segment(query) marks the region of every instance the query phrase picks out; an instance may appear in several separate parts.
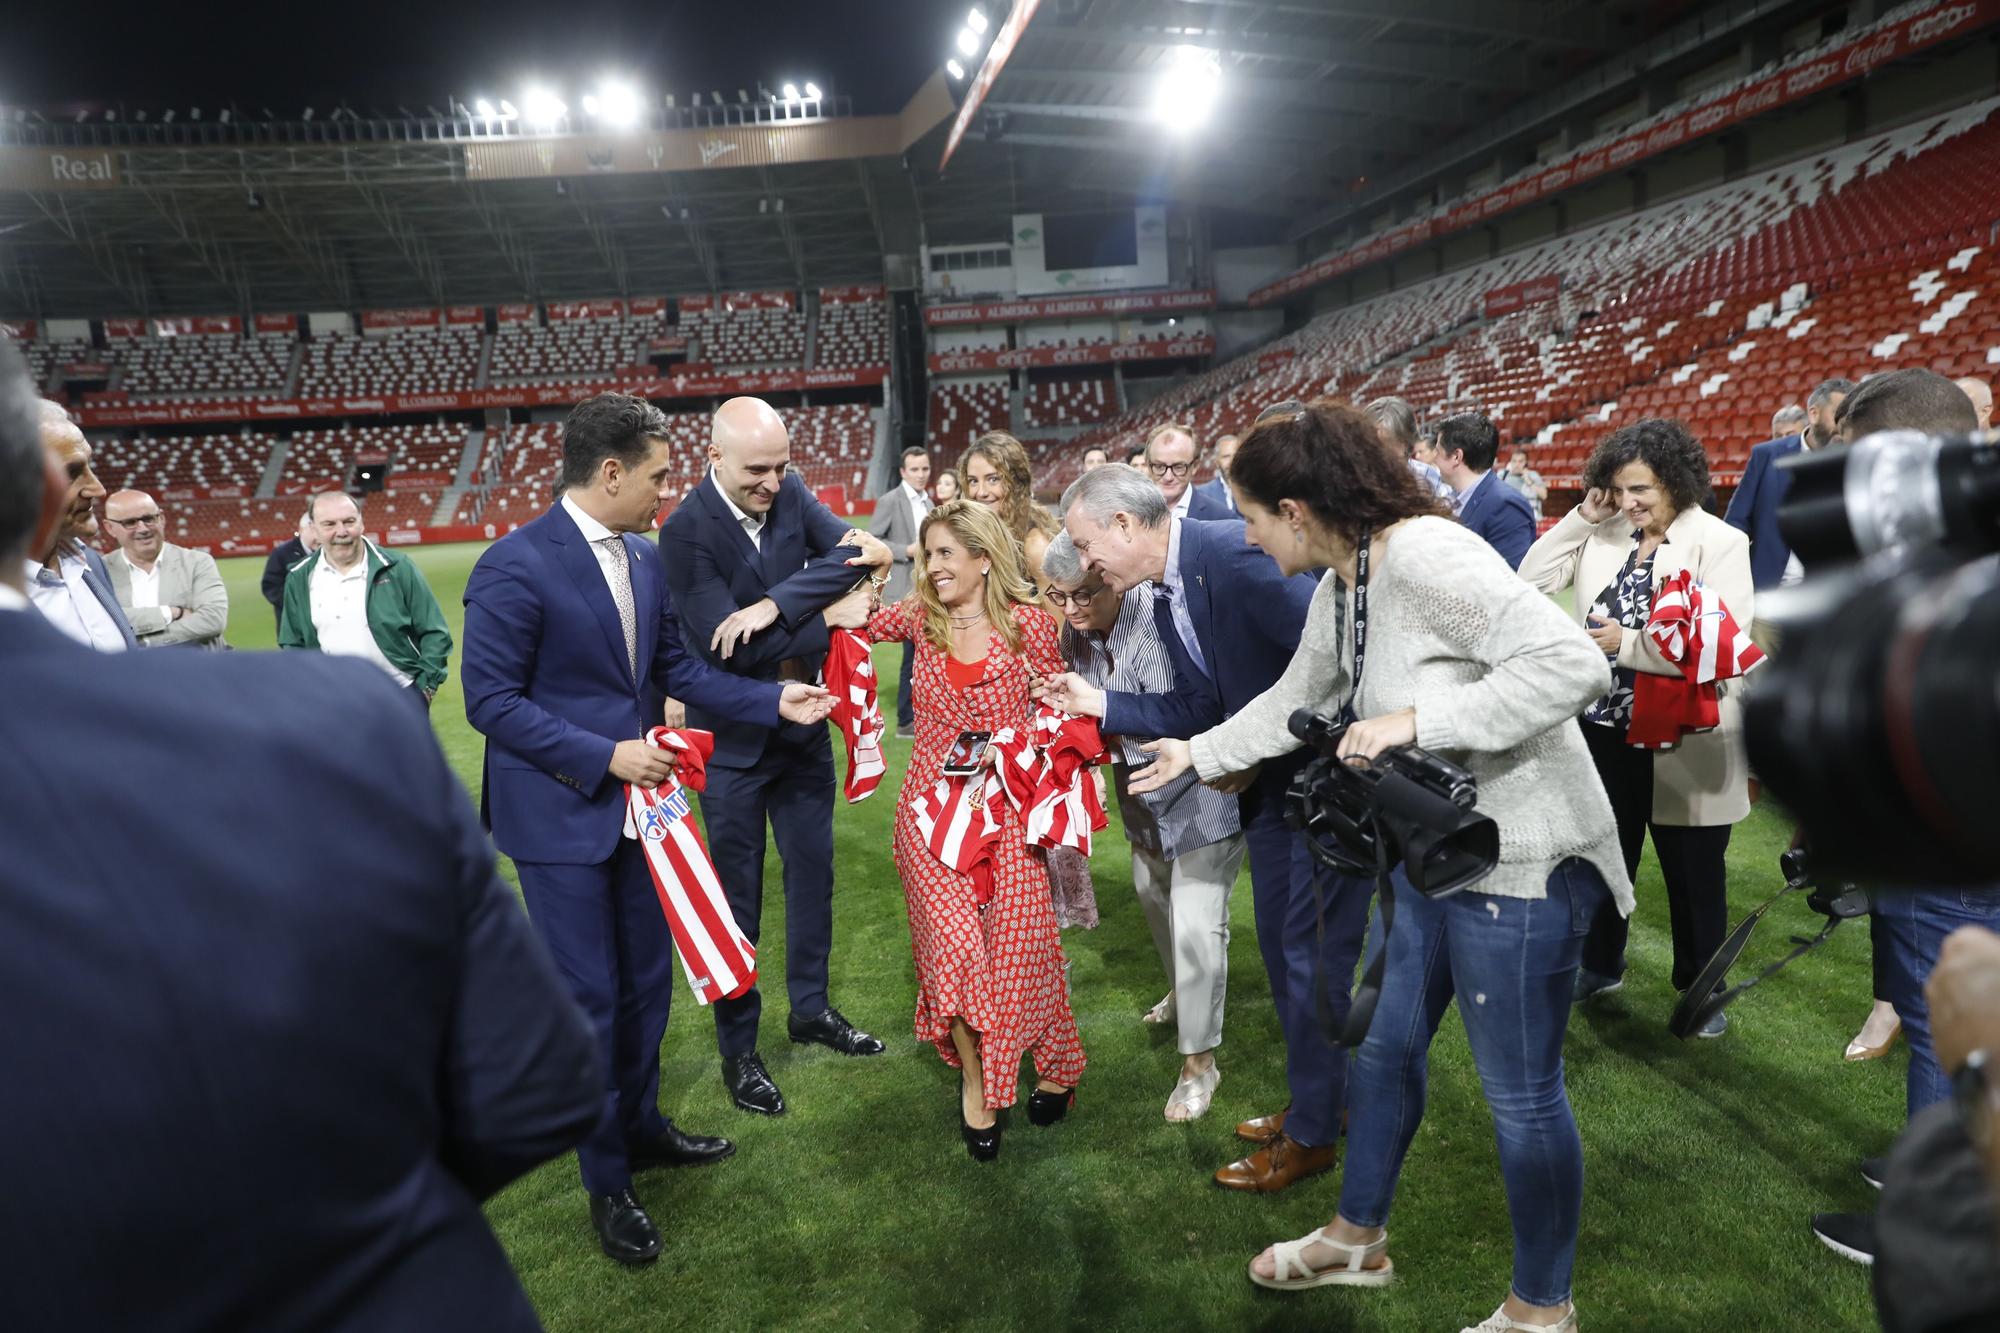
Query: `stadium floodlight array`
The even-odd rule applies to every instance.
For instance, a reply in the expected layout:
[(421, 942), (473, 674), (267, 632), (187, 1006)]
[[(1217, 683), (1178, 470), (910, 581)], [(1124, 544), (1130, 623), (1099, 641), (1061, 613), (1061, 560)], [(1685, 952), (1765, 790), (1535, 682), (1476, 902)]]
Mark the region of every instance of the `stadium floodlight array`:
[(1155, 118), (1177, 132), (1186, 132), (1205, 122), (1212, 112), (1220, 94), (1221, 72), (1219, 55), (1213, 50), (1190, 45), (1182, 45), (1176, 48), (1156, 87), (1153, 111)]
[[(974, 61), (986, 44), (991, 25), (983, 10), (977, 6), (969, 11), (966, 24), (957, 34), (955, 41), (957, 51), (969, 61)], [(967, 68), (955, 57), (947, 59), (945, 67), (953, 80), (964, 80)]]

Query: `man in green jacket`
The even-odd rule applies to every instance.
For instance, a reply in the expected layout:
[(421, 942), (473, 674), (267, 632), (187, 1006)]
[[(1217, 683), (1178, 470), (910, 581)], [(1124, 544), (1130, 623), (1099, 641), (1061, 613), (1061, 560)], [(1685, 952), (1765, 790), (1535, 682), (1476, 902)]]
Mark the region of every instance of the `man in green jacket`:
[(321, 542), (318, 550), (291, 568), (285, 579), (278, 636), (279, 646), (362, 657), (376, 662), (402, 685), (423, 697), (426, 708), (445, 680), (452, 640), (439, 605), (416, 565), (401, 553), (383, 550), (365, 538), (356, 501), (342, 492), (327, 492), (314, 496), (307, 511)]

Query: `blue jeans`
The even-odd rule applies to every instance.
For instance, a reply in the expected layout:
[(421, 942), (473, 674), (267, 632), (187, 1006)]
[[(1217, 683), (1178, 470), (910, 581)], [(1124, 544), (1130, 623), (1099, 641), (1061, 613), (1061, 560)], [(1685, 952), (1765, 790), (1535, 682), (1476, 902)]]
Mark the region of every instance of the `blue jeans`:
[[(1385, 1226), (1403, 1160), (1425, 1111), (1428, 1047), (1455, 994), (1495, 1129), (1514, 1238), (1513, 1294), (1532, 1305), (1553, 1306), (1568, 1301), (1583, 1193), (1583, 1151), (1564, 1085), (1562, 1047), (1583, 940), (1600, 905), (1612, 910), (1604, 880), (1592, 865), (1572, 857), (1550, 874), (1545, 899), (1529, 900), (1467, 892), (1432, 900), (1414, 891), (1399, 870), (1395, 876), (1395, 909), (1382, 992), (1369, 1034), (1353, 1057), (1348, 1084), (1350, 1118), (1339, 1214), (1357, 1227)], [(1371, 932), (1370, 959), (1381, 948), (1379, 932)]]
[(1872, 938), (1878, 975), (1878, 993), (1895, 1007), (1909, 1046), (1906, 1091), (1907, 1114), (1911, 1116), (1951, 1095), (1950, 1079), (1936, 1059), (1924, 987), (1946, 936), (1961, 926), (1976, 925), (2000, 931), (2000, 886), (1957, 889), (1884, 890), (1873, 894)]

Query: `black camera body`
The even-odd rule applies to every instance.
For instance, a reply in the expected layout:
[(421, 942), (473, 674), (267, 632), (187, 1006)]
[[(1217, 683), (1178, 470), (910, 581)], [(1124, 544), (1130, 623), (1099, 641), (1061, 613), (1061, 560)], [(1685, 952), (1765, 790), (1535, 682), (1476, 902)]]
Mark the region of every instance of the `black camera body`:
[(1343, 874), (1375, 878), (1400, 861), (1412, 886), (1428, 896), (1444, 896), (1472, 885), (1490, 873), (1499, 858), (1499, 835), (1495, 821), (1476, 812), (1477, 784), (1470, 772), (1414, 745), (1391, 747), (1368, 762), (1348, 762), (1337, 757), (1345, 725), (1301, 708), (1288, 719), (1290, 731), (1317, 753), (1291, 782), (1286, 795), (1286, 823), (1305, 834), (1320, 860)]
[(1758, 614), (1783, 632), (1778, 652), (1748, 682), (1744, 707), (1746, 744), (1752, 768), (1801, 822), (1817, 864), (1832, 877), (1882, 884), (1984, 885), (2000, 874), (2000, 821), (1992, 813), (2000, 788), (2000, 500), (2000, 453), (1992, 435), (1944, 439), (1910, 431), (1891, 431), (1784, 460), (1792, 484), (1779, 514), (1780, 529), (1809, 572), (1803, 583), (1760, 595)]

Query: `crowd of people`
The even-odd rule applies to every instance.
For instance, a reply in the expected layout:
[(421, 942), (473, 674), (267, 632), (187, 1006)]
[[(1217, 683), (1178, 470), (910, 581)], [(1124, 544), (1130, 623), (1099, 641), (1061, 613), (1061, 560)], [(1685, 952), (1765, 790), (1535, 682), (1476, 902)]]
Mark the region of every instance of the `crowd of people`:
[[(1714, 716), (1694, 717), (1660, 613), (1692, 597), (1781, 654), (1758, 596), (1806, 576), (1776, 523), (1788, 455), (1895, 428), (1962, 434), (1989, 425), (1987, 387), (1911, 370), (1814, 386), (1717, 515), (1705, 449), (1683, 423), (1647, 419), (1608, 433), (1588, 459), (1579, 501), (1548, 523), (1549, 485), (1479, 412), (1425, 418), (1404, 400), (1279, 402), (1206, 448), (1187, 425), (1161, 424), (1122, 463), (1093, 448), (1055, 510), (1036, 499), (1026, 450), (1004, 431), (981, 435), (951, 470), (907, 447), (864, 532), (830, 513), (795, 474), (783, 418), (760, 399), (732, 398), (715, 413), (704, 481), (674, 497), (666, 419), (641, 398), (598, 394), (564, 421), (559, 498), (483, 552), (467, 583), (460, 644), (414, 561), (367, 540), (351, 496), (314, 495), (263, 579), (285, 656), (227, 653), (228, 598), (213, 558), (169, 544), (153, 497), (100, 485), (87, 439), (0, 353), (0, 653), (74, 734), (0, 716), (18, 770), (0, 810), (13, 863), (0, 1002), (38, 1019), (0, 1036), (0, 1066), (30, 1072), (0, 1104), (0, 1130), (72, 1164), (11, 1182), (28, 1211), (139, 1173), (202, 1202), (145, 1255), (152, 1286), (93, 1283), (87, 1246), (59, 1229), (8, 1239), (52, 1292), (27, 1304), (77, 1326), (121, 1326), (131, 1298), (240, 1321), (370, 1326), (370, 1312), (432, 1310), (497, 1329), (535, 1324), (476, 1203), (519, 1173), (574, 1147), (591, 1224), (611, 1260), (641, 1265), (664, 1249), (634, 1172), (722, 1162), (735, 1145), (673, 1124), (658, 1103), (677, 947), (627, 788), (671, 789), (687, 764), (654, 728), (706, 732), (700, 800), (714, 876), (747, 946), (761, 937), (767, 834), (782, 863), (786, 1038), (862, 1059), (888, 1047), (837, 1009), (830, 991), (838, 781), (828, 718), (856, 681), (833, 679), (836, 642), (896, 644), (878, 703), (911, 751), (893, 822), (916, 983), (912, 1033), (956, 1073), (954, 1119), (973, 1159), (997, 1160), (1016, 1104), (1039, 1129), (1066, 1119), (1089, 1067), (1062, 939), (1100, 920), (1085, 842), (1052, 840), (1010, 790), (1005, 766), (1069, 747), (1111, 770), (1074, 808), (1114, 801), (1165, 995), (1133, 1020), (1171, 1028), (1179, 1065), (1161, 1078), (1165, 1122), (1194, 1122), (1218, 1104), (1235, 880), (1247, 862), (1256, 936), (1283, 1047), (1228, 1058), (1282, 1063), (1289, 1101), (1242, 1117), (1242, 1156), (1213, 1170), (1218, 1187), (1269, 1195), (1339, 1166), (1338, 1208), (1324, 1226), (1251, 1257), (1248, 1280), (1277, 1291), (1390, 1282), (1388, 1217), (1425, 1109), (1429, 1044), (1455, 1000), (1493, 1122), (1514, 1253), (1509, 1291), (1472, 1333), (1577, 1328), (1572, 1278), (1585, 1195), (1584, 1151), (1563, 1078), (1569, 1014), (1622, 986), (1635, 879), (1649, 834), (1666, 884), (1675, 990), (1688, 991), (1728, 929), (1727, 845), (1754, 798), (1741, 740), (1739, 678), (1720, 682)], [(1308, 757), (1287, 722), (1300, 709), (1338, 721), (1349, 762), (1416, 745), (1465, 766), (1500, 837), (1497, 865), (1471, 889), (1437, 899), (1395, 870), (1384, 888), (1330, 869), (1286, 818), (1286, 790)], [(1876, 899), (1872, 1013), (1847, 1055), (1909, 1043), (1912, 1122), (1950, 1098), (1999, 1015), (1926, 1001), (1927, 978), (2000, 976), (2000, 951), (1946, 936), (1966, 925), (2000, 930), (2000, 893), (1915, 888)], [(36, 836), (107, 752), (137, 763), (200, 731), (211, 765), (172, 794), (110, 807), (83, 869)], [(742, 1111), (781, 1116), (789, 1105), (760, 1052), (762, 995), (755, 985), (713, 1004), (721, 1084)], [(485, 742), (478, 819), (448, 774), (425, 717), (457, 650), (467, 718)], [(1990, 1109), (1969, 1111), (1942, 1164), (1863, 1163), (1890, 1206), (1938, 1171), (1974, 1172)], [(56, 1074), (85, 1046), (132, 1086), (79, 1114)], [(123, 891), (141, 861), (203, 886), (216, 909), (186, 914)], [(274, 1211), (263, 1163), (297, 1135), (330, 1139)], [(160, 1162), (139, 1123), (199, 1124), (223, 1151)], [(1866, 1262), (1879, 1248), (1871, 1218), (1825, 1214), (1813, 1226), (1830, 1247)], [(1338, 1039), (1363, 960), (1381, 967), (1366, 1041)], [(225, 1305), (199, 1279), (223, 1259), (251, 1272)], [(1903, 1275), (1943, 1262), (1962, 1236), (1908, 1249)], [(525, 915), (494, 875), (494, 849), (515, 862)], [(166, 949), (203, 962), (168, 977), (146, 962)], [(182, 852), (203, 823), (246, 833)], [(331, 1133), (362, 1087), (380, 1103)]]

